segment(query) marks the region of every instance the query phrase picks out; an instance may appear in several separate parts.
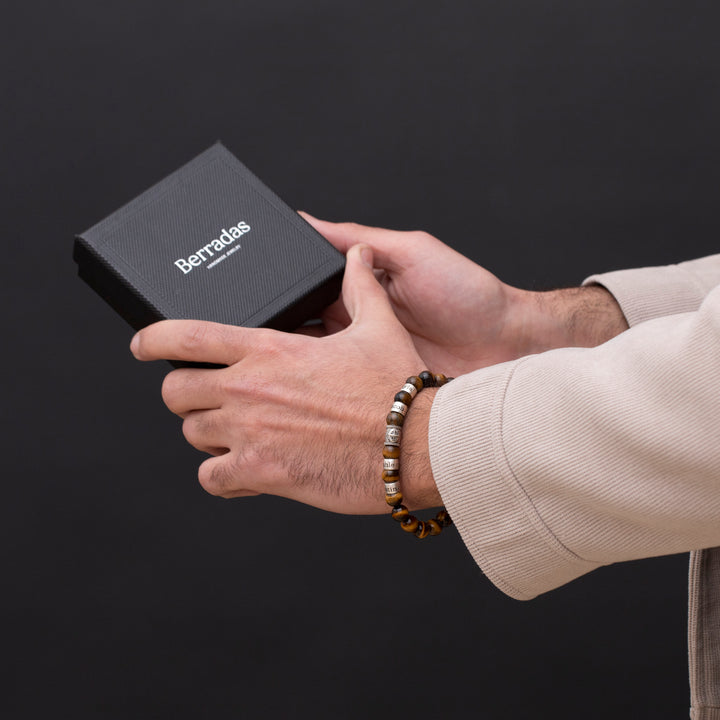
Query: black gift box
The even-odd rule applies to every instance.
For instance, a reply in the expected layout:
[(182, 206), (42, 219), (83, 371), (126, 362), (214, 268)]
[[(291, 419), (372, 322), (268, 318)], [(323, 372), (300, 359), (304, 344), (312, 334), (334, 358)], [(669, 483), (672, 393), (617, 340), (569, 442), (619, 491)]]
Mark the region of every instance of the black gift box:
[(345, 258), (268, 188), (224, 147), (218, 143), (76, 238), (73, 256), (79, 267), (79, 275), (136, 329), (161, 319), (193, 318), (236, 325), (292, 330), (316, 315), (338, 297)]

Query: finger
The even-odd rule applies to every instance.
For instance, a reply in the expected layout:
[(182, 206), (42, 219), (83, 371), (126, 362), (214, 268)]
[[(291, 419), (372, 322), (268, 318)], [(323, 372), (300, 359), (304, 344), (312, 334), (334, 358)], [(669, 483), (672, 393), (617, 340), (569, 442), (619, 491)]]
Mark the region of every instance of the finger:
[(300, 210), (300, 215), (333, 245), (336, 249), (346, 254), (350, 248), (357, 244), (367, 244), (374, 250), (374, 260), (376, 267), (395, 273), (401, 272), (405, 269), (412, 259), (413, 248), (420, 236), (420, 233), (397, 231), (351, 223), (336, 223), (319, 219), (312, 216)]
[(131, 343), (130, 349), (137, 359), (146, 361), (160, 359), (210, 363), (222, 365), (229, 365), (241, 359), (246, 353), (248, 348), (257, 345), (269, 331), (262, 329), (251, 329), (198, 320), (164, 320), (149, 326), (137, 332)]
[(227, 432), (221, 423), (220, 413), (216, 411), (193, 411), (185, 417), (182, 427), (183, 434), (188, 443), (200, 451), (213, 455), (221, 455), (228, 451), (228, 443)]
[(354, 323), (369, 320), (398, 322), (391, 307), (387, 294), (377, 280), (373, 271), (373, 256), (372, 249), (366, 245), (355, 245), (348, 252), (342, 290), (343, 301), (349, 316)]
[(163, 381), (161, 392), (163, 400), (170, 411), (182, 417), (189, 412), (196, 410), (214, 409), (221, 407), (223, 398), (218, 370), (192, 369), (181, 369), (170, 372)]
[(212, 495), (227, 498), (255, 496), (261, 494), (256, 491), (241, 487), (237, 482), (232, 471), (232, 454), (228, 453), (222, 456), (210, 458), (201, 464), (198, 471), (198, 480), (205, 491)]

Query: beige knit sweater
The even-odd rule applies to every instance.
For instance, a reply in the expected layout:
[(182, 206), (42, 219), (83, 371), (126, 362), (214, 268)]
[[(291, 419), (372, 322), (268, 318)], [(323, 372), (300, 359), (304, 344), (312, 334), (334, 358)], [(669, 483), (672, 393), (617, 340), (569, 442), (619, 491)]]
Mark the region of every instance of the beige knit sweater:
[(693, 720), (720, 720), (720, 549), (700, 550), (720, 546), (720, 286), (720, 254), (674, 266), (620, 271), (592, 277), (585, 282), (600, 283), (616, 296), (631, 329), (595, 349), (565, 348), (482, 369), (457, 378), (438, 392), (431, 411), (429, 437), (432, 468), (441, 496), (475, 561), (498, 588), (516, 599), (530, 599), (605, 564), (691, 550), (689, 642)]

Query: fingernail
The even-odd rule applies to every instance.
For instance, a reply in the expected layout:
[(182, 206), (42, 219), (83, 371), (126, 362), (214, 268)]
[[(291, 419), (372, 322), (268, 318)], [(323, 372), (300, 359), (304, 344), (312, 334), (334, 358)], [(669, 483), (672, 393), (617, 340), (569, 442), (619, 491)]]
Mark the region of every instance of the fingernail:
[(130, 349), (133, 355), (137, 356), (139, 348), (139, 333), (136, 333), (133, 337), (130, 344)]
[(367, 266), (373, 268), (373, 258), (372, 249), (368, 246), (363, 246), (360, 251), (360, 257), (362, 262)]

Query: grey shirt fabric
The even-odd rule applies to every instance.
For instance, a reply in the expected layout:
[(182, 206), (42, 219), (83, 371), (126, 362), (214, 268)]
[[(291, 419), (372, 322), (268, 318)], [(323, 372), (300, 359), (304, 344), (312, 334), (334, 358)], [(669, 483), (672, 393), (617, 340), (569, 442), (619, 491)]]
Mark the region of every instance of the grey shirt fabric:
[(691, 550), (689, 644), (693, 720), (720, 720), (720, 548), (720, 497), (720, 254), (672, 266), (618, 271), (590, 277), (585, 282), (604, 285), (619, 302), (631, 328), (598, 348), (563, 348), (488, 367), (462, 376), (438, 391), (431, 412), (429, 431), (430, 458), (437, 487), (463, 539), (481, 569), (498, 588), (516, 599), (530, 599), (604, 564)]

